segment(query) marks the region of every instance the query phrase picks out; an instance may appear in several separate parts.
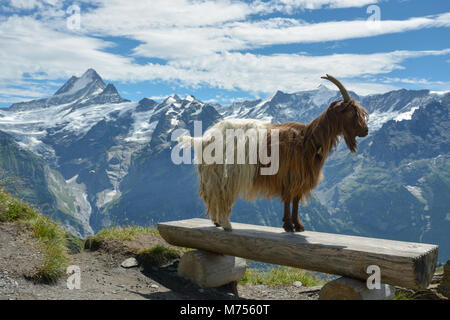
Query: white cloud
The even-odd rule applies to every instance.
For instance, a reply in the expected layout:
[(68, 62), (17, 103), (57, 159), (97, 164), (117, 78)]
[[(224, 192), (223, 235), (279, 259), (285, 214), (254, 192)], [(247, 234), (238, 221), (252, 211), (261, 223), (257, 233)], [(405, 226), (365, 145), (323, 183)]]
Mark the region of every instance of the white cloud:
[(83, 14), (83, 18), (84, 22), (90, 30), (97, 30), (105, 33), (122, 34), (131, 31), (135, 32), (139, 28), (148, 29), (148, 28), (200, 26), (204, 26), (220, 24), (229, 21), (241, 20), (252, 13), (252, 9), (247, 3), (243, 2), (226, 0), (208, 1), (168, 0), (136, 1), (131, 6), (129, 1), (121, 0), (105, 0), (100, 2), (100, 7)]
[(262, 2), (258, 0), (256, 4), (252, 4), (254, 8), (264, 12), (282, 11), (284, 12), (291, 13), (297, 10), (313, 10), (325, 8), (332, 8), (330, 9), (339, 8), (362, 7), (370, 4), (374, 4), (380, 2), (380, 0), (272, 0), (274, 1)]
[(445, 85), (450, 86), (450, 82), (442, 81), (432, 81), (428, 79), (420, 78), (408, 78), (388, 77), (383, 78), (385, 79), (381, 79), (382, 82), (387, 83), (401, 83), (417, 85), (433, 86), (434, 85)]
[(109, 69), (114, 73), (114, 68), (131, 63), (131, 59), (102, 51), (112, 44), (99, 39), (54, 31), (45, 24), (30, 17), (12, 16), (5, 21), (0, 23), (0, 42), (2, 46), (0, 53), (0, 78), (7, 79), (21, 79), (24, 73), (43, 73), (48, 75), (48, 79), (54, 79), (66, 77), (83, 72), (92, 65), (101, 66), (100, 70)]
[[(389, 73), (394, 70), (403, 68), (401, 63), (408, 59), (434, 55), (444, 55), (450, 53), (450, 49), (433, 51), (399, 51), (371, 54), (339, 54), (320, 56), (310, 56), (290, 54), (281, 54), (268, 56), (236, 53), (225, 53), (199, 58), (173, 62), (169, 64), (179, 70), (189, 70), (189, 82), (196, 84), (204, 83), (226, 89), (234, 89), (238, 88), (247, 91), (273, 92), (279, 89), (290, 92), (315, 88), (320, 82), (320, 76), (328, 73), (340, 78), (360, 78), (365, 75), (379, 75)], [(365, 94), (386, 91), (394, 87), (389, 84), (361, 84), (358, 89), (351, 89)]]
[(375, 36), (434, 27), (450, 27), (450, 13), (433, 16), (412, 18), (405, 20), (383, 20), (379, 21), (379, 25), (375, 27), (368, 21), (364, 20), (342, 21), (332, 21), (313, 24), (303, 23), (299, 23), (292, 19), (275, 19), (265, 20), (253, 23), (239, 22), (229, 26), (229, 31), (233, 38), (239, 39), (250, 47), (259, 47), (277, 44), (306, 43), (332, 41)]
[[(36, 87), (28, 91), (5, 85), (1, 81), (23, 79), (23, 73), (29, 73), (48, 80), (62, 79), (77, 75), (92, 67), (109, 81), (141, 81), (162, 80), (193, 87), (204, 85), (227, 89), (242, 89), (256, 95), (260, 92), (267, 93), (282, 90), (292, 92), (316, 87), (321, 81), (319, 77), (326, 73), (345, 79), (354, 91), (363, 94), (386, 91), (395, 88), (396, 84), (406, 80), (377, 82), (375, 76), (388, 74), (394, 70), (402, 69), (404, 60), (427, 56), (450, 54), (450, 49), (433, 51), (397, 51), (367, 54), (334, 54), (319, 56), (310, 56), (304, 53), (260, 55), (241, 52), (251, 48), (261, 48), (278, 44), (288, 44), (333, 41), (401, 32), (426, 28), (450, 26), (450, 13), (402, 20), (381, 20), (378, 28), (371, 28), (365, 20), (337, 21), (310, 23), (293, 18), (265, 16), (269, 12), (292, 12), (297, 10), (328, 8), (359, 7), (379, 1), (329, 0), (282, 0), (245, 2), (228, 0), (208, 1), (168, 0), (136, 1), (132, 6), (126, 0), (112, 0), (80, 1), (98, 4), (98, 8), (85, 9), (81, 18), (81, 30), (76, 32), (67, 31), (62, 2), (30, 0), (10, 0), (18, 8), (39, 8), (39, 21), (35, 16), (13, 16), (0, 18), (0, 89), (0, 95), (29, 97), (41, 91)], [(106, 52), (115, 45), (101, 38), (111, 36), (141, 41), (128, 56)], [(136, 63), (136, 57), (156, 57), (166, 60), (167, 64), (148, 63), (144, 65)], [(247, 17), (260, 13), (251, 20)], [(373, 76), (368, 81), (365, 76)]]
[(6, 87), (0, 87), (0, 96), (13, 97), (23, 97), (32, 98), (41, 97), (49, 93), (44, 89), (43, 88), (33, 87), (29, 87), (25, 89), (14, 87), (4, 86)]
[[(74, 74), (79, 74), (92, 67), (108, 80), (117, 81), (135, 81), (158, 80), (177, 82), (190, 87), (205, 85), (227, 89), (240, 89), (252, 92), (272, 92), (276, 90), (294, 91), (313, 88), (320, 83), (320, 77), (327, 72), (337, 77), (350, 79), (368, 75), (376, 75), (387, 74), (394, 70), (403, 68), (402, 61), (425, 56), (450, 54), (450, 49), (434, 51), (398, 51), (369, 54), (338, 54), (319, 56), (311, 56), (300, 54), (287, 54), (259, 55), (235, 52), (212, 53), (187, 59), (184, 55), (170, 61), (165, 65), (149, 63), (145, 65), (136, 64), (133, 59), (104, 51), (111, 44), (100, 39), (52, 30), (45, 24), (28, 17), (11, 16), (7, 21), (0, 23), (0, 40), (2, 47), (0, 54), (0, 79), (21, 79), (24, 73), (45, 73), (48, 79), (67, 78)], [(371, 87), (359, 85), (364, 92), (377, 91), (387, 88), (392, 88), (392, 84), (379, 84)]]
[[(375, 25), (371, 22), (365, 20), (365, 10), (359, 20), (310, 23), (292, 18), (264, 18), (264, 15), (252, 20), (246, 19), (249, 15), (274, 10), (283, 11), (283, 5), (299, 8), (330, 6), (334, 7), (357, 6), (358, 1), (272, 1), (247, 4), (225, 0), (214, 2), (190, 2), (186, 0), (154, 0), (150, 2), (140, 2), (136, 5), (131, 6), (123, 0), (109, 1), (99, 8), (83, 14), (82, 19), (82, 32), (91, 35), (125, 37), (142, 42), (133, 51), (134, 55), (143, 57), (169, 59), (176, 59), (201, 56), (231, 51), (239, 51), (283, 44), (308, 43), (332, 41), (369, 37), (435, 27), (450, 27), (450, 13), (421, 17), (415, 17), (404, 20), (381, 20)], [(377, 1), (362, 1), (361, 3), (372, 3)]]
[(9, 0), (11, 6), (12, 6), (19, 9), (25, 9), (27, 10), (32, 9), (39, 5), (39, 1), (35, 0)]

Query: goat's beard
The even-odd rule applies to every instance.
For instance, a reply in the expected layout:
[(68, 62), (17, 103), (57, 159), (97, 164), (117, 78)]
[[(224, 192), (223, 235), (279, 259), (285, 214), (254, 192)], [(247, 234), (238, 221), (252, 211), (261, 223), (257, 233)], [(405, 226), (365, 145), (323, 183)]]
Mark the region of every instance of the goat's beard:
[(357, 146), (356, 137), (345, 134), (344, 135), (344, 139), (349, 150), (353, 153), (355, 153), (357, 149)]

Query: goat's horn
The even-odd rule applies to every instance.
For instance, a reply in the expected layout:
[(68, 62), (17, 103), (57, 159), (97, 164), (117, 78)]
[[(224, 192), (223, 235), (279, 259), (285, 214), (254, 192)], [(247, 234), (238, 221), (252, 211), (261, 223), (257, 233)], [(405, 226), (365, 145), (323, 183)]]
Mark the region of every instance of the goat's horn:
[(350, 97), (347, 91), (340, 81), (339, 81), (335, 78), (332, 76), (328, 74), (325, 74), (327, 75), (320, 78), (328, 80), (330, 81), (336, 85), (339, 89), (343, 97), (345, 102), (349, 101), (350, 99)]

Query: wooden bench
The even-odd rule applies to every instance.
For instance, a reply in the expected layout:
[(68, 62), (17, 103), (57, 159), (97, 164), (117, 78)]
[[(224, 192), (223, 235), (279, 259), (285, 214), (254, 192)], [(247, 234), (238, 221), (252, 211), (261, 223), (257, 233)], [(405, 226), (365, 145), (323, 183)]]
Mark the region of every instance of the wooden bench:
[[(179, 264), (179, 274), (205, 287), (219, 286), (231, 281), (238, 281), (245, 271), (245, 259), (294, 267), (336, 275), (345, 277), (330, 282), (322, 288), (321, 298), (336, 298), (335, 293), (340, 290), (342, 294), (350, 287), (352, 291), (348, 296), (379, 299), (392, 297), (393, 289), (390, 285), (413, 289), (425, 289), (430, 283), (435, 270), (439, 247), (435, 245), (352, 236), (308, 231), (298, 233), (288, 233), (279, 228), (236, 223), (232, 223), (233, 231), (228, 232), (214, 226), (209, 219), (195, 219), (158, 223), (159, 233), (169, 244), (201, 250), (191, 251), (184, 255)], [(382, 286), (379, 290), (368, 290), (366, 283), (370, 275), (367, 269), (370, 265), (379, 267)]]

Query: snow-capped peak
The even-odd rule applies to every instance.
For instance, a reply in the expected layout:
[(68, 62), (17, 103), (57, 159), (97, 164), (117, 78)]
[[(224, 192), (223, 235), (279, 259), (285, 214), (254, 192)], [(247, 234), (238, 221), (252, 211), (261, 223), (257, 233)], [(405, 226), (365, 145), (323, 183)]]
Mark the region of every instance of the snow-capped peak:
[(323, 84), (320, 84), (317, 88), (317, 89), (320, 93), (321, 90), (322, 92), (325, 91), (333, 91), (333, 92), (337, 90), (334, 90)]
[(82, 91), (84, 92), (83, 96), (90, 95), (94, 95), (102, 92), (106, 87), (106, 86), (102, 79), (97, 73), (94, 69), (89, 69), (79, 78), (73, 75), (53, 96), (65, 96), (74, 95)]
[(113, 84), (106, 85), (98, 74), (94, 69), (89, 69), (80, 77), (72, 76), (54, 95), (49, 98), (38, 99), (25, 102), (16, 103), (10, 106), (9, 111), (20, 111), (47, 108), (52, 106), (65, 105), (76, 108), (87, 105), (92, 104), (117, 103), (125, 102), (129, 101), (120, 97), (120, 96)]

